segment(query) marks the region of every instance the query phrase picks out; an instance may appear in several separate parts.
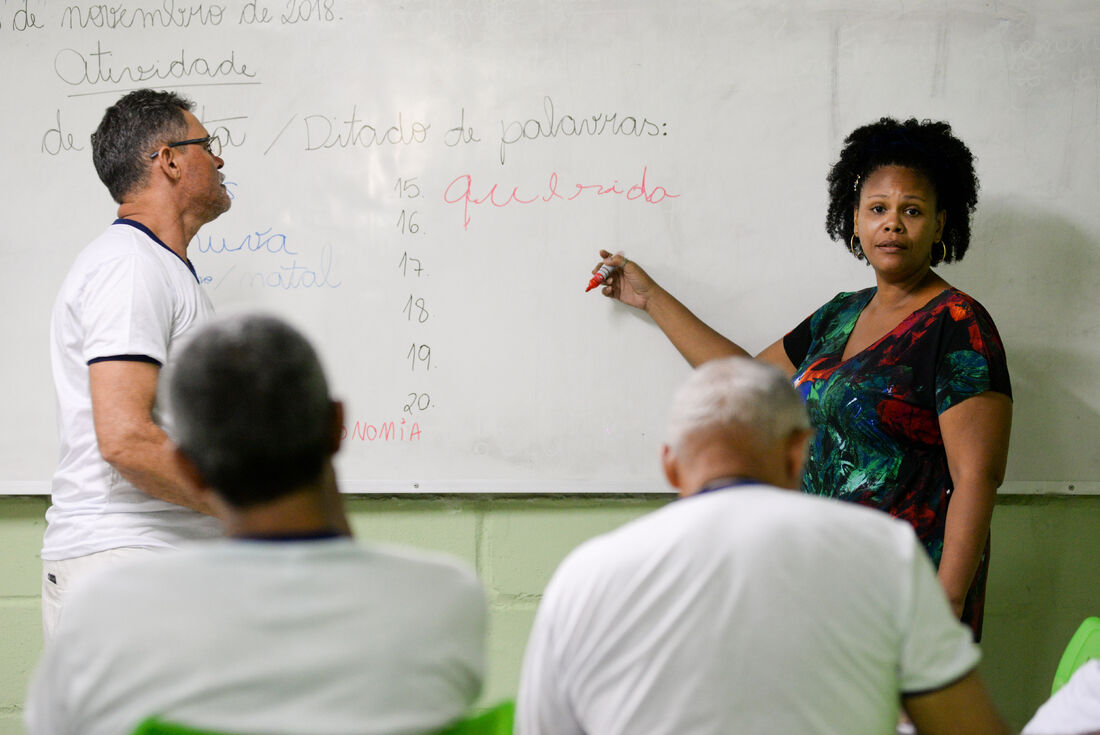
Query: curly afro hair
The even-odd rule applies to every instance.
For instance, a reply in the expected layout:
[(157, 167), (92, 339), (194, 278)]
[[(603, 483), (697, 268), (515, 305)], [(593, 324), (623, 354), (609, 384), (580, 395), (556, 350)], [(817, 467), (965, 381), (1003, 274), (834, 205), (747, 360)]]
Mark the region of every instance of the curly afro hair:
[(947, 212), (942, 240), (946, 251), (945, 257), (933, 263), (961, 260), (970, 244), (970, 217), (977, 203), (978, 182), (973, 165), (973, 156), (965, 144), (953, 135), (949, 123), (911, 118), (903, 122), (884, 116), (878, 122), (859, 127), (847, 136), (839, 159), (828, 173), (829, 197), (826, 230), (830, 238), (849, 244), (853, 235), (853, 211), (857, 208), (860, 184), (875, 170), (883, 166), (898, 165), (918, 171), (929, 179), (936, 194), (938, 210)]

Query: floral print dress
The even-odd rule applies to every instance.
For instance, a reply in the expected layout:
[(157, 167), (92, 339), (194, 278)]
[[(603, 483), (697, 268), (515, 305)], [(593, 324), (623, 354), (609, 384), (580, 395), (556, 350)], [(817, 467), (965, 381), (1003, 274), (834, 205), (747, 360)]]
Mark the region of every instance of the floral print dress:
[[(839, 294), (783, 338), (787, 355), (796, 367), (794, 383), (804, 399), (816, 433), (811, 443), (802, 483), (803, 491), (879, 508), (911, 524), (937, 568), (942, 554), (946, 515), (953, 487), (938, 421), (939, 414), (968, 398), (990, 390), (1012, 396), (1004, 349), (991, 317), (977, 301), (950, 286), (869, 347), (845, 360), (841, 356), (858, 317), (877, 289)], [(989, 553), (988, 544), (967, 597), (963, 619), (980, 636)]]

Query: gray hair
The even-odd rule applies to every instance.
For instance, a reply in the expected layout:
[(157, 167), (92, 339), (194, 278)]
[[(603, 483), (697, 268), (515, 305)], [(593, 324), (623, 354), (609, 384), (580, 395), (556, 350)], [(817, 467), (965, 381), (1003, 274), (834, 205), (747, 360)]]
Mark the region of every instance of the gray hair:
[(669, 417), (666, 440), (674, 452), (679, 451), (691, 435), (704, 429), (721, 428), (741, 428), (759, 439), (762, 445), (768, 446), (794, 432), (810, 428), (803, 401), (790, 382), (778, 369), (756, 360), (737, 357), (730, 357), (710, 361), (697, 368), (675, 394)]
[(188, 124), (183, 113), (194, 109), (193, 102), (173, 92), (139, 89), (129, 93), (108, 108), (91, 138), (93, 161), (97, 173), (115, 201), (121, 204), (125, 196), (145, 184), (148, 178), (149, 156), (154, 146), (184, 134)]
[(198, 331), (174, 360), (167, 381), (167, 397), (173, 418), (174, 435), (182, 452), (195, 464), (204, 481), (235, 507), (242, 508), (271, 501), (317, 479), (334, 449), (334, 407), (320, 362), (306, 338), (283, 321), (270, 316), (244, 315), (216, 320)]

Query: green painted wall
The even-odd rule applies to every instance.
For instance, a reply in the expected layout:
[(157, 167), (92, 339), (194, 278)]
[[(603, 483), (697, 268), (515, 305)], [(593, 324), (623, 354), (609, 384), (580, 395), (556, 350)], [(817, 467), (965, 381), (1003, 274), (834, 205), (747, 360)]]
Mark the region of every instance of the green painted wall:
[[(483, 702), (514, 696), (525, 641), (541, 591), (560, 559), (579, 542), (663, 505), (667, 497), (564, 497), (534, 499), (498, 497), (348, 497), (348, 506), (359, 538), (406, 544), (452, 553), (474, 565), (485, 583), (492, 607), (489, 646), (490, 673)], [(1081, 619), (1100, 610), (1100, 497), (1040, 497), (1006, 496), (999, 499), (993, 522), (993, 561), (989, 586), (982, 672), (1002, 713), (1019, 728), (1047, 695), (1059, 655)], [(27, 680), (40, 652), (38, 552), (47, 500), (40, 497), (0, 496), (0, 735), (22, 735), (20, 708)]]

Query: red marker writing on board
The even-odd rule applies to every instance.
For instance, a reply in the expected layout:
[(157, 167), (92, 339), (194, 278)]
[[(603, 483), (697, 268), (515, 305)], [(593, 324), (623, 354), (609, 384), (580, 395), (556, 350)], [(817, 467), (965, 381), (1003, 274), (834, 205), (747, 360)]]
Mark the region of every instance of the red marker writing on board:
[[(594, 289), (604, 282), (606, 279), (618, 266), (614, 266), (605, 263), (601, 265), (597, 272), (590, 280), (585, 290), (586, 293)], [(614, 254), (620, 256), (624, 254), (621, 250)]]

